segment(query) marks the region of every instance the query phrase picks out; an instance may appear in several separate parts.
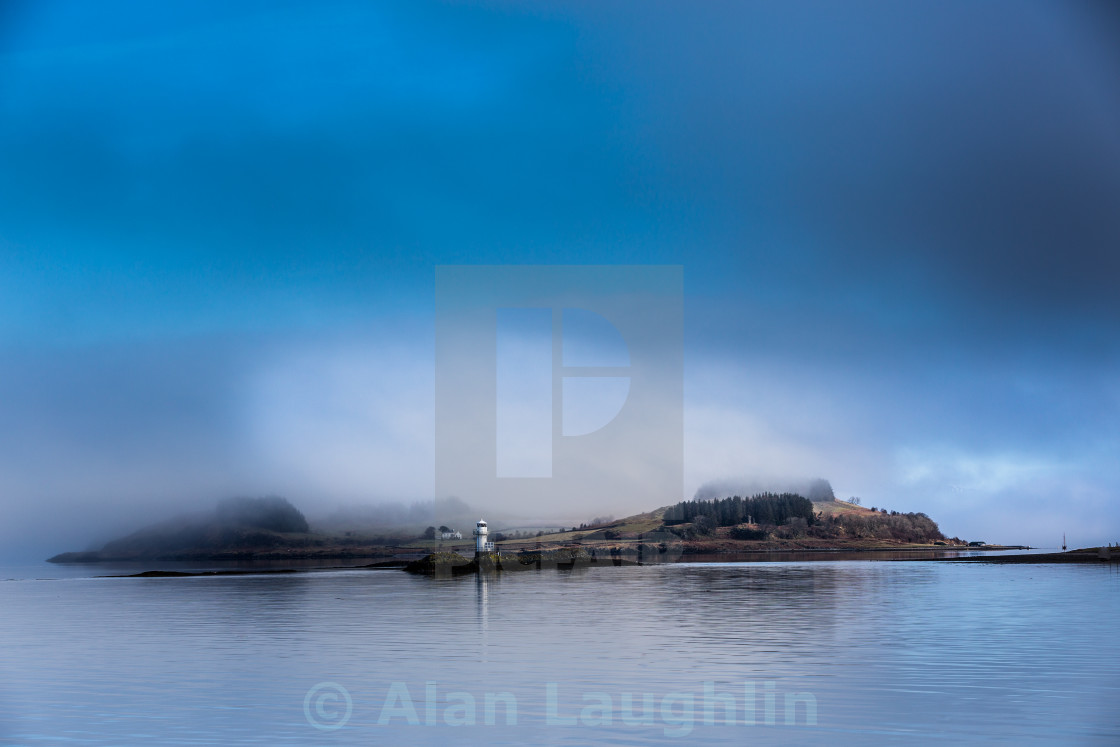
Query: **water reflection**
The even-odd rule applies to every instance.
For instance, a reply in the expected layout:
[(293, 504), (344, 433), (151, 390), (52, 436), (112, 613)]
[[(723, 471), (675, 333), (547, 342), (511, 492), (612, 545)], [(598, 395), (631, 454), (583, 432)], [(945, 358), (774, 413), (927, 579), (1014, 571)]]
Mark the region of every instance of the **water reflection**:
[[(100, 744), (154, 742), (303, 744), (326, 740), (303, 719), (303, 698), (318, 682), (340, 683), (354, 699), (354, 719), (329, 737), (334, 744), (559, 743), (682, 743), (655, 727), (580, 724), (567, 730), (547, 725), (546, 685), (554, 682), (564, 717), (579, 718), (584, 692), (604, 695), (618, 712), (624, 695), (640, 705), (648, 693), (659, 704), (672, 693), (694, 696), (696, 724), (685, 743), (798, 742), (840, 744), (935, 734), (967, 742), (1021, 738), (1058, 742), (1120, 739), (1113, 703), (1120, 694), (1120, 643), (1107, 626), (1084, 624), (1120, 614), (1120, 578), (1110, 566), (998, 566), (985, 564), (817, 562), (593, 567), (433, 579), (392, 571), (339, 571), (280, 576), (32, 581), (5, 584), (0, 614), (3, 718), (22, 742), (73, 741)], [(449, 730), (410, 726), (402, 716), (386, 726), (377, 724), (387, 692), (396, 681), (421, 700), (427, 692), (469, 692), (482, 707), (487, 692), (511, 692), (517, 704), (517, 726)], [(701, 705), (704, 692), (743, 694), (753, 683), (763, 692), (781, 693), (811, 693), (820, 722), (811, 728), (703, 726)]]
[(488, 588), (490, 581), (490, 574), (484, 573), (480, 573), (475, 576), (476, 580), (477, 598), (477, 617), (479, 625), (479, 629), (483, 637), (483, 647), (485, 650), (486, 634), (488, 630)]

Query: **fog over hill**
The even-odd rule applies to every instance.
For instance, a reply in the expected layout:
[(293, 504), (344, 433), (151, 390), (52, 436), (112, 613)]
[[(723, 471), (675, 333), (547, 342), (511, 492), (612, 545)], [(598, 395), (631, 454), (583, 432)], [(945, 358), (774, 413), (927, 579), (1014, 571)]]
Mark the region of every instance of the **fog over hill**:
[[(419, 531), (430, 525), (447, 525), (467, 533), (480, 517), (479, 510), (455, 497), (448, 497), (441, 500), (406, 503), (398, 501), (380, 503), (352, 504), (341, 506), (332, 511), (320, 511), (312, 516), (312, 525), (317, 531), (379, 531), (389, 529), (406, 529)], [(489, 514), (485, 517), (493, 523), (496, 518)]]
[(744, 478), (724, 478), (705, 482), (697, 489), (693, 499), (698, 500), (736, 496), (742, 497), (767, 493), (795, 493), (815, 502), (835, 500), (836, 496), (829, 481), (823, 478), (803, 479), (763, 479), (742, 477)]
[(212, 511), (183, 514), (140, 528), (123, 537), (109, 541), (101, 547), (78, 553), (63, 553), (53, 557), (52, 561), (64, 562), (88, 559), (98, 554), (107, 559), (131, 559), (152, 558), (183, 552), (233, 550), (240, 547), (279, 547), (303, 543), (302, 537), (308, 535), (311, 529), (304, 515), (286, 499), (278, 496), (257, 497), (235, 497), (220, 501)]

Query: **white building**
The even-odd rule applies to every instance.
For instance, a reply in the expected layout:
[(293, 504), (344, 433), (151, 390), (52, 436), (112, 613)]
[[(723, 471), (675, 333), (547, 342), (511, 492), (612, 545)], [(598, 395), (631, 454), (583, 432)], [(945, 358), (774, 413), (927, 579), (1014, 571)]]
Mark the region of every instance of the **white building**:
[(480, 553), (489, 552), (494, 550), (494, 543), (487, 541), (488, 533), (487, 523), (481, 519), (477, 523), (474, 532), (476, 540), (476, 553)]
[(461, 540), (462, 538), (462, 533), (458, 531), (451, 531), (447, 532), (441, 532), (441, 540), (452, 540), (450, 539)]

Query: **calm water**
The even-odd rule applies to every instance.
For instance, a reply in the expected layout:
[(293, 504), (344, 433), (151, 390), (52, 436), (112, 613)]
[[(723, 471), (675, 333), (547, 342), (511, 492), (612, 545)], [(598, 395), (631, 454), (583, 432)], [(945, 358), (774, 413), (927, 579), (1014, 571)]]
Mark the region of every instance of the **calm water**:
[(0, 744), (320, 744), (324, 745), (818, 743), (834, 744), (948, 742), (1120, 743), (1120, 576), (1114, 566), (828, 562), (701, 564), (533, 572), (496, 578), (427, 579), (395, 571), (323, 571), (289, 576), (147, 579), (90, 578), (105, 568), (0, 568)]

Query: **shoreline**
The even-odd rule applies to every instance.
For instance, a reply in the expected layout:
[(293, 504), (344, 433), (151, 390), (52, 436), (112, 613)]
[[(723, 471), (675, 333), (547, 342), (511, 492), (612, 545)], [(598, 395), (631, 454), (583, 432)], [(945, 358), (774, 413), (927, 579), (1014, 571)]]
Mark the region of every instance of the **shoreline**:
[(966, 562), (1013, 563), (1120, 563), (1120, 548), (1112, 547), (1086, 548), (1062, 552), (1007, 555), (986, 557), (982, 556), (947, 558), (938, 558), (937, 561)]
[[(237, 568), (179, 570), (166, 568), (102, 575), (98, 578), (175, 578), (297, 574), (329, 571), (400, 570), (436, 577), (545, 570), (572, 570), (577, 568), (696, 564), (845, 561), (914, 562), (1073, 563), (1120, 562), (1120, 549), (1102, 556), (1108, 549), (1093, 548), (1055, 553), (1030, 553), (1002, 555), (977, 554), (961, 556), (961, 552), (1005, 552), (1019, 548), (1007, 546), (988, 546), (984, 548), (845, 548), (802, 550), (793, 549), (701, 554), (680, 554), (594, 553), (580, 547), (557, 548), (541, 552), (485, 555), (480, 558), (469, 557), (455, 553), (410, 553), (411, 557), (380, 558), (360, 565), (317, 564), (300, 567), (243, 567), (254, 563), (240, 559)], [(198, 560), (165, 560), (152, 563), (200, 563)], [(81, 565), (112, 565), (115, 561), (87, 561)], [(275, 559), (260, 561), (263, 566), (276, 563)], [(127, 561), (131, 564), (140, 564), (146, 561)], [(227, 559), (209, 562), (232, 562)]]
[[(906, 543), (865, 546), (859, 544), (808, 547), (792, 544), (777, 546), (773, 541), (707, 544), (686, 542), (668, 544), (671, 549), (660, 549), (661, 543), (641, 543), (621, 544), (586, 542), (582, 543), (542, 544), (530, 547), (513, 544), (500, 548), (507, 557), (525, 553), (581, 549), (594, 555), (615, 556), (670, 554), (687, 562), (693, 558), (753, 554), (807, 553), (812, 554), (859, 553), (978, 552), (1000, 552), (1037, 549), (1026, 545), (988, 545), (971, 547), (963, 545), (918, 545)], [(473, 556), (473, 549), (461, 547), (428, 548), (401, 545), (370, 547), (363, 552), (329, 550), (312, 552), (242, 549), (211, 552), (198, 550), (151, 556), (107, 555), (99, 551), (65, 552), (46, 559), (50, 564), (91, 565), (117, 563), (280, 563), (287, 562), (308, 563), (340, 561), (370, 561), (374, 563), (418, 559), (434, 553), (465, 553)]]

